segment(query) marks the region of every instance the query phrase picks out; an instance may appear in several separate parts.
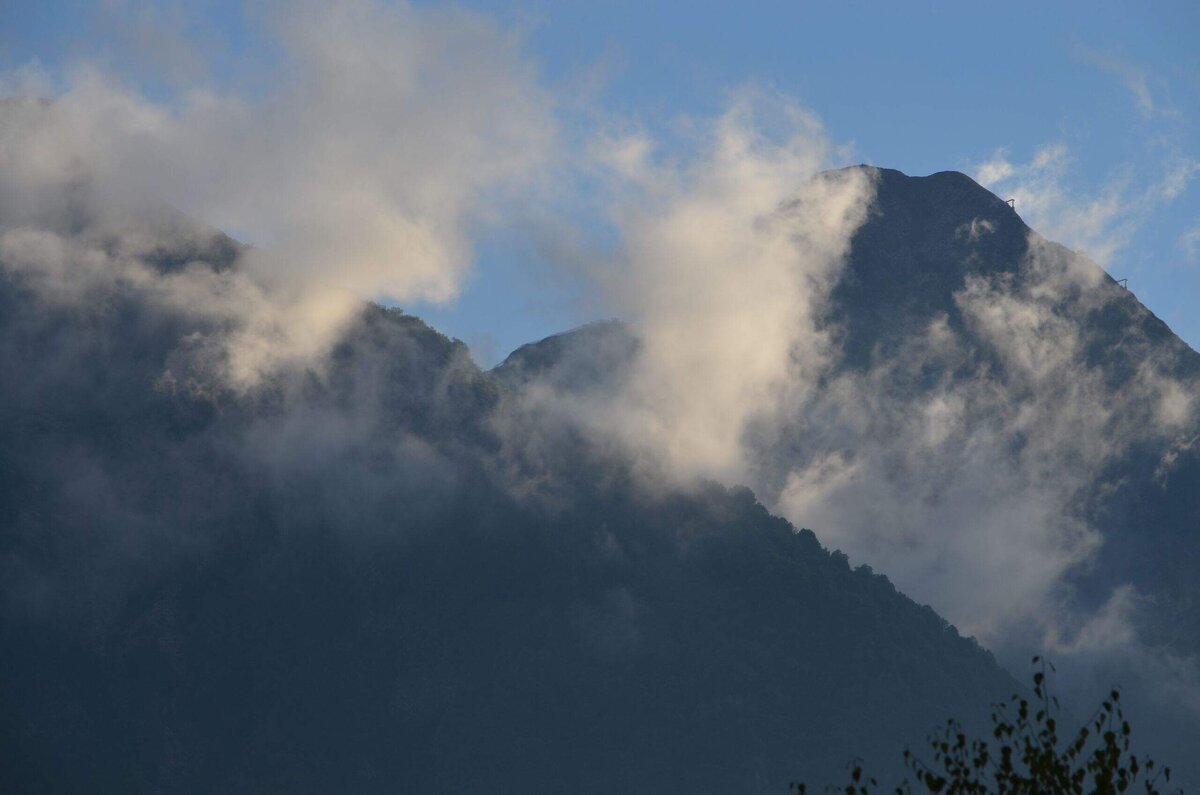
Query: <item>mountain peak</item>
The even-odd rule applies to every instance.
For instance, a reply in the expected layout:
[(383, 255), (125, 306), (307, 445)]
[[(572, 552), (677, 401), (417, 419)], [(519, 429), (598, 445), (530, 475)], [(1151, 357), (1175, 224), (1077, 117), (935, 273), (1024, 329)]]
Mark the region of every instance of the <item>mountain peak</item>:
[(516, 385), (535, 379), (544, 380), (565, 391), (575, 391), (617, 386), (612, 374), (626, 371), (639, 346), (638, 340), (625, 323), (614, 319), (595, 322), (521, 346), (491, 371), (503, 384)]
[[(961, 172), (945, 171), (915, 178), (895, 169), (871, 168), (876, 176), (876, 192), (866, 221), (855, 233), (846, 265), (832, 293), (828, 321), (845, 329), (844, 349), (848, 363), (865, 367), (876, 346), (896, 338), (898, 329), (915, 329), (954, 306), (954, 294), (961, 290), (970, 274), (1016, 274), (1027, 256), (1030, 230), (1012, 206)], [(845, 322), (851, 315), (856, 319), (852, 324)]]

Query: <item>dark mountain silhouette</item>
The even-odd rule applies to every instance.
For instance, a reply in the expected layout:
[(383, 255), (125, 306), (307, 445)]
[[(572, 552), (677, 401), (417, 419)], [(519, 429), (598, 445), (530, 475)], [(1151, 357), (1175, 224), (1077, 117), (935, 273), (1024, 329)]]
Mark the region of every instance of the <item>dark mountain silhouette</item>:
[[(854, 569), (813, 535), (769, 514), (749, 491), (711, 483), (687, 490), (650, 481), (603, 440), (520, 399), (533, 383), (557, 392), (618, 395), (639, 352), (638, 330), (606, 321), (520, 348), (490, 374), (479, 371), (463, 346), (399, 311), (366, 305), (323, 361), (281, 370), (253, 390), (239, 391), (210, 376), (197, 341), (227, 332), (222, 317), (160, 301), (144, 282), (117, 278), (97, 283), (80, 302), (41, 288), (27, 267), (0, 265), (0, 644), (0, 784), (12, 791), (542, 791), (783, 791), (788, 780), (839, 781), (853, 755), (886, 781), (902, 748), (948, 716), (980, 716), (1015, 685), (986, 652), (866, 567)], [(1032, 234), (1013, 209), (960, 173), (917, 178), (877, 169), (876, 200), (818, 317), (836, 352), (826, 378), (874, 390), (872, 409), (900, 414), (950, 390), (983, 388), (975, 423), (995, 431), (994, 407), (1043, 420), (994, 433), (1018, 465), (1076, 474), (1062, 493), (1064, 514), (1091, 527), (1104, 541), (1061, 582), (1063, 603), (1090, 615), (1127, 584), (1140, 595), (1131, 622), (1146, 653), (1184, 659), (1200, 651), (1196, 566), (1200, 479), (1195, 417), (1164, 423), (1157, 380), (1194, 395), (1198, 356), (1101, 269)], [(786, 419), (748, 444), (764, 502), (778, 495), (791, 465), (845, 437)], [(164, 279), (196, 268), (235, 271), (240, 248), (223, 235), (190, 235), (142, 249), (141, 260)], [(1136, 713), (1136, 691), (1128, 705), (1142, 737), (1172, 733), (1182, 749), (1197, 727), (1188, 714)], [(1038, 320), (999, 337), (979, 309), (1008, 302)], [(1022, 455), (1046, 433), (1063, 434), (1065, 454), (1023, 463)], [(1056, 423), (1056, 410), (1082, 398), (1097, 421)], [(1098, 460), (1068, 444), (1072, 434), (1112, 441)], [(887, 438), (898, 428), (885, 416), (869, 428)], [(931, 326), (952, 344), (930, 348)]]
[[(221, 330), (221, 319), (152, 299), (153, 286), (120, 277), (91, 285), (82, 303), (40, 290), (29, 270), (0, 264), (0, 649), (0, 788), (7, 792), (141, 792), (784, 791), (789, 779), (838, 780), (851, 755), (898, 764), (895, 748), (952, 714), (976, 714), (1014, 684), (986, 652), (875, 574), (823, 549), (814, 536), (770, 515), (748, 491), (710, 484), (684, 492), (642, 482), (624, 461), (569, 430), (538, 429), (538, 417), (503, 417), (513, 377), (479, 372), (463, 347), (402, 312), (366, 306), (319, 367), (281, 371), (256, 389), (240, 392), (205, 377), (188, 347)], [(236, 267), (228, 238), (152, 249), (155, 272)], [(629, 343), (615, 326), (591, 328), (613, 344), (604, 357), (619, 357)], [(531, 422), (523, 434), (501, 422)]]

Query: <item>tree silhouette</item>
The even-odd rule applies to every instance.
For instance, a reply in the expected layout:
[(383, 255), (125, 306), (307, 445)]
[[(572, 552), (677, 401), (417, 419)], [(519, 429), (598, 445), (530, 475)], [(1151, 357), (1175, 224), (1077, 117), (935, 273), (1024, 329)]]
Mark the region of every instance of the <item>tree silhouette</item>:
[[(1049, 693), (1047, 674), (1055, 672), (1052, 665), (1040, 657), (1034, 657), (1033, 698), (1014, 693), (1009, 702), (993, 705), (991, 739), (971, 738), (957, 720), (952, 719), (928, 737), (931, 762), (906, 749), (903, 753), (905, 766), (913, 776), (894, 790), (899, 795), (910, 795), (914, 792), (1014, 795), (1071, 794), (1115, 795), (1138, 787), (1148, 795), (1159, 795), (1170, 781), (1170, 768), (1157, 765), (1152, 759), (1131, 754), (1131, 728), (1123, 713), (1118, 688), (1111, 691), (1092, 717), (1067, 739), (1059, 735), (1059, 701)], [(827, 791), (855, 795), (869, 795), (879, 784), (865, 773), (861, 761), (851, 762), (850, 783), (843, 787), (830, 787)], [(802, 795), (807, 792), (807, 785), (793, 782), (789, 789)]]

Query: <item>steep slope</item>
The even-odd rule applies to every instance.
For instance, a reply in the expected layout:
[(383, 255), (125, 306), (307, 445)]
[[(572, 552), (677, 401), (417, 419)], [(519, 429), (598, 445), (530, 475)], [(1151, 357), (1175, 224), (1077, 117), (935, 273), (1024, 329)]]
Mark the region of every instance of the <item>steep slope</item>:
[(867, 755), (883, 771), (900, 746), (951, 714), (973, 714), (1014, 685), (988, 654), (871, 572), (821, 548), (814, 536), (768, 514), (747, 491), (708, 485), (684, 492), (641, 481), (622, 458), (536, 415), (507, 416), (505, 380), (479, 372), (462, 346), (403, 313), (366, 306), (329, 355), (309, 368), (285, 368), (251, 390), (230, 388), (209, 371), (227, 317), (162, 298), (179, 273), (233, 278), (229, 242), (220, 236), (109, 263), (84, 235), (69, 286), (30, 258), (0, 268), (0, 481), (0, 789), (7, 791), (188, 792), (783, 791), (790, 779), (835, 780), (850, 756)]
[[(956, 297), (973, 277), (1029, 279), (1046, 276), (1032, 273), (1028, 265), (1032, 233), (1035, 246), (1049, 249), (1039, 256), (1063, 258), (1057, 267), (1079, 269), (1077, 285), (1059, 297), (1062, 311), (1074, 313), (1089, 337), (1089, 361), (1129, 374), (1130, 348), (1120, 345), (1121, 340), (1145, 340), (1164, 348), (1175, 369), (1194, 374), (1200, 365), (1197, 355), (1128, 290), (1118, 289), (1117, 283), (1097, 265), (1037, 236), (1008, 204), (960, 172), (940, 172), (924, 177), (911, 177), (893, 169), (872, 169), (878, 176), (871, 218), (855, 234), (848, 260), (835, 288), (829, 319), (843, 327), (846, 336), (843, 348), (847, 361), (861, 367), (896, 353), (898, 341), (908, 332), (920, 331), (939, 314), (947, 315), (955, 327), (969, 333)], [(1083, 295), (1091, 290), (1105, 300), (1086, 302)]]
[[(1193, 445), (1200, 428), (1194, 405), (1200, 371), (1200, 356), (1101, 268), (1036, 235), (1007, 204), (961, 174), (949, 171), (918, 179), (890, 170), (881, 170), (873, 216), (857, 233), (846, 267), (832, 295), (826, 322), (839, 331), (843, 367), (866, 371), (882, 369), (912, 353), (903, 349), (933, 324), (944, 321), (959, 345), (958, 355), (949, 361), (925, 349), (919, 377), (890, 383), (908, 403), (934, 398), (944, 380), (992, 379), (1015, 401), (1043, 410), (1039, 403), (1073, 397), (1057, 377), (1092, 378), (1100, 393), (1083, 396), (1084, 409), (1115, 414), (1089, 428), (1113, 443), (1102, 461), (1082, 465), (1089, 479), (1074, 495), (1077, 513), (1104, 539), (1089, 566), (1070, 572), (1076, 594), (1097, 607), (1118, 583), (1130, 583), (1153, 601), (1138, 624), (1150, 644), (1171, 643), (1178, 653), (1200, 654), (1200, 602), (1195, 568), (1200, 558), (1200, 474)], [(1004, 337), (980, 321), (980, 305), (964, 298), (980, 282), (988, 285), (987, 300), (1016, 298), (1018, 309), (1042, 314), (1026, 327), (1009, 326)], [(1046, 346), (1044, 356), (1071, 357), (1059, 374), (1031, 372), (1018, 347)], [(1178, 399), (1180, 416), (1166, 419), (1141, 403), (1165, 397), (1144, 388), (1157, 383), (1167, 384), (1166, 399)]]

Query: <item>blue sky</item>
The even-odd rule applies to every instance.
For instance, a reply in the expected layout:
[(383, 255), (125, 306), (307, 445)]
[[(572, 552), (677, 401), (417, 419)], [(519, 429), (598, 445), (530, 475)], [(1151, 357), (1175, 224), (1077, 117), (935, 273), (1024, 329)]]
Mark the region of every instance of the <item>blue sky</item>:
[[(589, 108), (649, 130), (668, 129), (679, 119), (718, 115), (733, 88), (760, 85), (790, 96), (821, 119), (845, 163), (866, 162), (920, 175), (951, 168), (979, 175), (981, 163), (1006, 164), (1014, 174), (997, 188), (1039, 190), (1046, 201), (1040, 216), (1026, 219), (1057, 240), (1076, 233), (1062, 225), (1088, 207), (1095, 224), (1066, 242), (1094, 251), (1114, 276), (1127, 277), (1137, 296), (1195, 347), (1200, 347), (1200, 174), (1193, 173), (1200, 151), (1200, 9), (1195, 3), (774, 3), (494, 2), (459, 4), (490, 16), (523, 38), (523, 52), (562, 105), (576, 97)], [(145, 6), (127, 2), (0, 2), (0, 67), (10, 72), (35, 59), (52, 74), (80, 58), (101, 59), (150, 96), (168, 100), (195, 78), (254, 91), (255, 65), (270, 58), (270, 44), (258, 26), (262, 3), (155, 3), (152, 18), (188, 44), (220, 54), (196, 77), (174, 59), (171, 71), (142, 37), (128, 33), (146, 14)], [(595, 309), (572, 283), (539, 266), (540, 255), (522, 236), (494, 230), (477, 242), (477, 261), (460, 297), (446, 305), (416, 304), (410, 308), (446, 332), (467, 340), (487, 364), (516, 346), (591, 318)], [(1028, 165), (1049, 151), (1053, 163), (1040, 171)], [(573, 114), (573, 123), (587, 125), (589, 114)], [(1181, 184), (1167, 190), (1172, 174)]]

